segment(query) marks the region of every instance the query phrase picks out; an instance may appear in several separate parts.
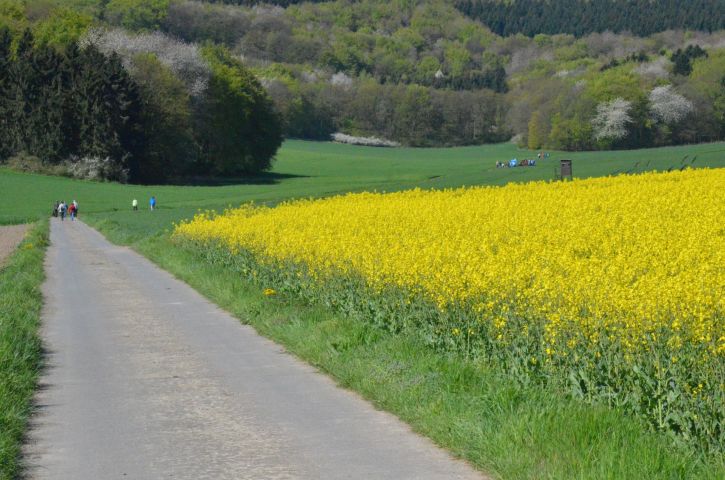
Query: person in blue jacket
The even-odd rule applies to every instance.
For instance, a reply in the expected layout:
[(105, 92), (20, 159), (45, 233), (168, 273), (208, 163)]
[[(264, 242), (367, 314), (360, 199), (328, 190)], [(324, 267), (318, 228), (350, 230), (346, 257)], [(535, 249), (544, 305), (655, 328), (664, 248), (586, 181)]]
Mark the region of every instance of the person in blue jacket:
[(149, 203), (150, 207), (151, 212), (152, 211), (155, 209), (156, 205), (156, 200), (155, 196), (151, 196)]

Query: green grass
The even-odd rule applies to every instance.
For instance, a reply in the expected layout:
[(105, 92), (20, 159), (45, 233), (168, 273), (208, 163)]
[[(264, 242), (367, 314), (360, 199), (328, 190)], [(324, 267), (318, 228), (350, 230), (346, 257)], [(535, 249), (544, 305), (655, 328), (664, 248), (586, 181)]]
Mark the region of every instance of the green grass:
[[(81, 216), (117, 243), (129, 244), (258, 330), (337, 379), (340, 384), (360, 392), (379, 407), (394, 412), (415, 429), (489, 473), (501, 478), (724, 478), (725, 466), (722, 459), (705, 459), (674, 445), (666, 436), (648, 432), (646, 427), (618, 412), (585, 405), (536, 387), (514, 386), (494, 370), (427, 349), (415, 338), (392, 335), (318, 307), (306, 306), (291, 298), (265, 298), (259, 286), (246, 283), (225, 269), (203, 263), (196, 255), (172, 244), (165, 233), (175, 221), (190, 217), (199, 209), (218, 209), (248, 201), (274, 203), (287, 199), (365, 190), (390, 191), (414, 187), (439, 188), (466, 185), (500, 185), (508, 182), (552, 179), (555, 165), (561, 157), (574, 159), (574, 176), (585, 177), (658, 169), (679, 168), (685, 155), (688, 163), (696, 155), (695, 167), (725, 167), (725, 143), (622, 152), (556, 153), (535, 168), (495, 169), (494, 162), (535, 156), (510, 144), (446, 149), (382, 149), (288, 140), (281, 150), (272, 173), (241, 183), (218, 186), (139, 186), (85, 182), (53, 177), (21, 174), (0, 169), (0, 225), (48, 216), (53, 200), (79, 200)], [(29, 293), (21, 301), (34, 312), (36, 322), (41, 297)], [(159, 208), (153, 213), (146, 209), (150, 194), (159, 198)], [(34, 280), (41, 281), (39, 262), (29, 269)], [(133, 213), (129, 207), (134, 196), (141, 202), (141, 211)], [(19, 255), (39, 255), (32, 261), (40, 262), (41, 252), (34, 248)]]
[(43, 261), (48, 232), (48, 222), (40, 222), (30, 232), (17, 250), (0, 269), (0, 480), (16, 478), (19, 468), (19, 456), (22, 437), (31, 408), (31, 400), (36, 384), (41, 358), (41, 346), (38, 334), (42, 301), (40, 286), (44, 278)]
[[(284, 199), (325, 195), (364, 190), (390, 191), (414, 187), (431, 188), (455, 187), (463, 185), (500, 185), (508, 182), (551, 179), (558, 159), (572, 158), (574, 174), (580, 177), (609, 175), (619, 172), (679, 168), (682, 158), (697, 158), (693, 166), (725, 167), (725, 143), (631, 151), (605, 152), (588, 152), (567, 154), (552, 152), (550, 159), (539, 161), (539, 166), (496, 170), (494, 162), (536, 156), (531, 152), (519, 150), (512, 144), (505, 144), (444, 149), (381, 148), (352, 146), (318, 142), (288, 141), (281, 148), (272, 173), (255, 178), (246, 179), (246, 183), (217, 186), (142, 186), (80, 181), (48, 176), (20, 174), (0, 169), (0, 223), (18, 223), (49, 215), (53, 202), (60, 199), (79, 202), (81, 215), (95, 213), (122, 224), (132, 234), (140, 236), (166, 228), (171, 222), (191, 216), (198, 209), (218, 209), (248, 201), (275, 203)], [(148, 200), (151, 195), (157, 196), (160, 205), (152, 218), (148, 213)], [(132, 198), (139, 199), (141, 211), (134, 215), (130, 208)]]
[[(361, 393), (378, 407), (396, 414), (414, 429), (495, 478), (514, 479), (669, 479), (681, 478), (708, 479), (724, 478), (725, 465), (716, 459), (704, 459), (683, 448), (675, 447), (666, 436), (649, 432), (644, 425), (614, 410), (587, 405), (535, 386), (522, 386), (511, 383), (494, 368), (432, 351), (417, 337), (392, 334), (332, 312), (328, 309), (302, 304), (299, 300), (282, 296), (264, 297), (261, 286), (248, 283), (229, 270), (202, 262), (197, 254), (177, 246), (164, 235), (136, 243), (135, 248), (264, 335), (284, 345), (288, 350), (332, 376), (341, 385)], [(104, 231), (117, 241), (122, 237), (122, 231), (117, 229)]]

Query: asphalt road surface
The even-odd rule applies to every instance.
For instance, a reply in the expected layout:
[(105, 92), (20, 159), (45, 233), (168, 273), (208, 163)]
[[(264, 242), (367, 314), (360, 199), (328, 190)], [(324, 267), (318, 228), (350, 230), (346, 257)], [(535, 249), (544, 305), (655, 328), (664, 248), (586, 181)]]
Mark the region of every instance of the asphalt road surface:
[(355, 394), (337, 387), (332, 381), (262, 337), (141, 256), (127, 248), (112, 245), (84, 223), (51, 221), (51, 245), (47, 254), (43, 337), (47, 351), (47, 364), (36, 399), (37, 407), (23, 456), (28, 478), (49, 479), (458, 479), (482, 478), (469, 465), (454, 459), (390, 414), (378, 411)]

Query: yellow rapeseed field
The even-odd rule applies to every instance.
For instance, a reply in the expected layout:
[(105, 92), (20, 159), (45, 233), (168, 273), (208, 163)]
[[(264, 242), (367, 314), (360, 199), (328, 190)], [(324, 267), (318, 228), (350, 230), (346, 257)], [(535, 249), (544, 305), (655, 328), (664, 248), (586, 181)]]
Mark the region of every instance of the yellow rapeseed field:
[[(595, 340), (605, 330), (629, 350), (645, 346), (648, 336), (665, 329), (674, 358), (684, 342), (707, 344), (710, 355), (725, 356), (725, 169), (646, 174), (560, 183), (535, 183), (436, 191), (414, 190), (388, 194), (372, 193), (351, 194), (319, 200), (294, 201), (271, 209), (247, 206), (218, 215), (203, 214), (176, 228), (176, 235), (195, 240), (219, 242), (232, 251), (248, 250), (265, 262), (293, 262), (307, 265), (318, 277), (352, 273), (363, 276), (373, 290), (395, 285), (425, 295), (443, 310), (452, 304), (470, 305), (482, 322), (492, 322), (503, 330), (511, 314), (546, 322), (547, 353), (565, 352), (572, 342)], [(576, 327), (577, 336), (562, 331)]]
[(535, 183), (435, 191), (414, 190), (388, 194), (374, 193), (349, 194), (320, 200), (299, 200), (268, 208), (249, 205), (220, 214), (204, 213), (176, 227), (174, 237), (215, 261), (224, 261), (271, 292), (288, 292), (352, 313), (393, 331), (412, 329), (437, 348), (461, 350), (523, 382), (532, 379), (555, 384), (582, 399), (618, 406), (719, 455), (725, 444), (725, 223), (725, 169), (646, 174), (555, 183)]

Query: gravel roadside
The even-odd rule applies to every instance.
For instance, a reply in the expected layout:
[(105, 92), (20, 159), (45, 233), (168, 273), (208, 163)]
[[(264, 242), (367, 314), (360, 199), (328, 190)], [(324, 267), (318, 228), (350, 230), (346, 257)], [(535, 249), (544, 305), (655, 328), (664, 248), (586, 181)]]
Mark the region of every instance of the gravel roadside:
[(0, 267), (4, 264), (5, 260), (9, 257), (22, 240), (28, 230), (29, 225), (12, 225), (10, 226), (0, 226)]

